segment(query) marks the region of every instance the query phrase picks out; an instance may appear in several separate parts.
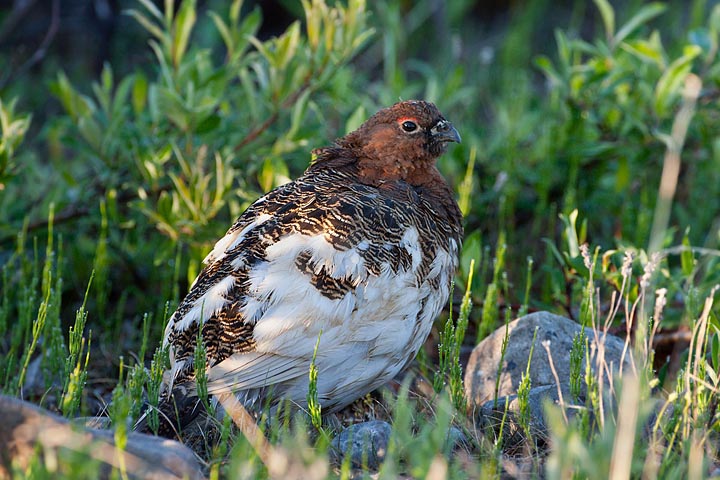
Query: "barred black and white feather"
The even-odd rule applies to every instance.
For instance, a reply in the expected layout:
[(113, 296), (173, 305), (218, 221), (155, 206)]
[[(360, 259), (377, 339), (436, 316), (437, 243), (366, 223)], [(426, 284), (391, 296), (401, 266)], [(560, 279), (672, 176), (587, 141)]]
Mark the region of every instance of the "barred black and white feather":
[(233, 392), (250, 411), (286, 399), (305, 406), (308, 387), (308, 373), (316, 341), (320, 338), (316, 359), (319, 399), (325, 411), (335, 411), (390, 380), (412, 360), (427, 337), (435, 319), (447, 301), (452, 278), (457, 265), (462, 233), (461, 215), (450, 189), (433, 164), (449, 141), (460, 141), (456, 131), (430, 102), (412, 101), (399, 103), (372, 116), (360, 129), (337, 141), (335, 146), (315, 151), (316, 160), (301, 177), (274, 190), (252, 204), (217, 243), (205, 260), (206, 265), (166, 326), (164, 342), (169, 348), (172, 367), (167, 377), (163, 402), (171, 402), (174, 389), (193, 392), (195, 374), (194, 353), (199, 332), (207, 354), (208, 394)]

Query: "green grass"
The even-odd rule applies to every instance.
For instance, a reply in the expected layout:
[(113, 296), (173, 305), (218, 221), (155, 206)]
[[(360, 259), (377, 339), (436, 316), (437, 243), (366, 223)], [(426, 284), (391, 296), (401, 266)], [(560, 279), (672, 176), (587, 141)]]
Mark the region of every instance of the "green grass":
[[(466, 235), (453, 297), (423, 352), (423, 369), (433, 388), (429, 393), (411, 383), (360, 400), (355, 409), (392, 423), (394, 432), (379, 477), (492, 478), (516, 468), (549, 478), (703, 478), (719, 462), (720, 326), (716, 298), (720, 275), (720, 118), (716, 113), (720, 78), (720, 9), (700, 0), (692, 1), (692, 16), (683, 15), (686, 3), (646, 4), (631, 2), (617, 11), (605, 0), (570, 4), (567, 24), (545, 25), (552, 2), (534, 0), (511, 10), (506, 26), (488, 25), (492, 35), (478, 37), (472, 2), (456, 2), (437, 13), (429, 0), (412, 3), (348, 1), (343, 8), (303, 1), (300, 18), (276, 38), (258, 40), (261, 12), (242, 9), (240, 1), (211, 13), (186, 0), (164, 14), (150, 2), (138, 1), (127, 18), (142, 25), (150, 42), (143, 67), (115, 58), (96, 79), (79, 79), (58, 70), (47, 77), (58, 108), (43, 116), (23, 111), (34, 86), (17, 82), (0, 92), (0, 390), (71, 417), (108, 411), (121, 449), (144, 401), (155, 406), (168, 357), (158, 346), (166, 320), (201, 267), (201, 259), (244, 207), (268, 189), (300, 173), (309, 161), (309, 151), (352, 129), (372, 112), (401, 98), (421, 97), (435, 102), (462, 133), (464, 142), (442, 158), (439, 166), (456, 190), (465, 219)], [(549, 444), (528, 427), (528, 416), (503, 412), (496, 424), (484, 428), (465, 403), (460, 359), (462, 351), (521, 313), (545, 309), (573, 318), (581, 324), (623, 335), (636, 377), (606, 383), (600, 354), (594, 371), (581, 365), (590, 357), (588, 338), (578, 335), (571, 351), (571, 397), (586, 389), (586, 403), (572, 417), (549, 405)], [(206, 462), (210, 478), (258, 478), (295, 473), (305, 478), (350, 478), (356, 473), (349, 462), (333, 463), (329, 439), (356, 417), (323, 418), (311, 395), (309, 412), (289, 411), (261, 422), (269, 440), (286, 459), (287, 472), (273, 471), (227, 419), (190, 444)], [(40, 454), (29, 469), (15, 471), (16, 478), (92, 478), (98, 465), (72, 454), (48, 465)], [(671, 334), (687, 339), (668, 361), (660, 347)], [(447, 440), (450, 425), (464, 432), (467, 442), (453, 450)], [(428, 47), (438, 31), (452, 36)], [(318, 371), (309, 371), (309, 383), (317, 382)], [(157, 412), (148, 422), (157, 429)]]

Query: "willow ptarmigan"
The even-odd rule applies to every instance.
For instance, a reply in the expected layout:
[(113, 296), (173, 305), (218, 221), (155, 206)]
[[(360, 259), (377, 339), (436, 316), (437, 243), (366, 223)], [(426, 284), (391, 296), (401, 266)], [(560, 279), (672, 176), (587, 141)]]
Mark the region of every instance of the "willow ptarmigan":
[[(166, 375), (160, 410), (170, 416), (187, 410), (187, 398), (195, 399), (194, 353), (200, 328), (207, 356), (207, 386), (209, 395), (231, 392), (252, 412), (285, 399), (305, 407), (308, 389), (308, 375), (316, 343), (320, 337), (315, 363), (318, 370), (317, 394), (324, 412), (336, 411), (387, 382), (411, 362), (430, 332), (433, 321), (447, 301), (462, 238), (462, 217), (451, 190), (434, 164), (449, 142), (460, 142), (460, 135), (431, 102), (403, 101), (376, 113), (355, 131), (337, 140), (333, 146), (314, 150), (315, 159), (303, 175), (258, 199), (241, 215), (205, 259), (205, 267), (167, 324), (164, 341), (169, 347), (172, 368)], [(184, 397), (185, 407), (166, 408)]]

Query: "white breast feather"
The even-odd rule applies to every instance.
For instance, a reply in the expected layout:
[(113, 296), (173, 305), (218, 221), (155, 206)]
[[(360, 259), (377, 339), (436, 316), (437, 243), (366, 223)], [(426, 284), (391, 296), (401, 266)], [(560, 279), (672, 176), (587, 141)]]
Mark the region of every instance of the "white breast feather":
[[(405, 364), (407, 353), (416, 353), (429, 333), (434, 319), (442, 309), (449, 295), (449, 279), (456, 267), (457, 241), (450, 239), (447, 250), (439, 249), (430, 266), (429, 278), (439, 276), (440, 292), (433, 292), (427, 280), (418, 286), (415, 273), (423, 258), (417, 228), (409, 227), (399, 243), (411, 256), (412, 264), (408, 271), (394, 272), (389, 263), (382, 264), (380, 276), (370, 275), (359, 252), (370, 247), (369, 241), (363, 240), (354, 248), (339, 252), (323, 235), (292, 234), (281, 239), (266, 249), (266, 261), (260, 263), (249, 272), (249, 286), (242, 312), (247, 322), (255, 324), (253, 334), (257, 351), (230, 356), (209, 370), (209, 389), (211, 394), (229, 390), (251, 389), (284, 382), (280, 393), (302, 404), (307, 393), (307, 374), (318, 335), (322, 332), (316, 363), (319, 371), (318, 390), (325, 407), (341, 406), (364, 392), (382, 385), (395, 376)], [(325, 273), (336, 278), (351, 278), (356, 289), (339, 299), (331, 299), (321, 294), (295, 264), (298, 254), (309, 250), (316, 273), (325, 268)], [(175, 327), (182, 328), (224, 305), (224, 295), (231, 286), (232, 277), (228, 277), (210, 289)], [(253, 228), (270, 218), (260, 217), (228, 240), (222, 238), (208, 257), (215, 255), (219, 258)], [(426, 297), (424, 309), (419, 311)]]
[(350, 293), (339, 299), (331, 299), (319, 293), (306, 274), (297, 269), (295, 262), (298, 255), (304, 251), (309, 251), (318, 273), (324, 265), (326, 273), (336, 278), (351, 277), (356, 285), (367, 279), (368, 273), (363, 261), (356, 250), (338, 251), (321, 235), (311, 236), (296, 234), (283, 238), (266, 250), (266, 261), (257, 266), (249, 275), (249, 291), (254, 300), (248, 301), (241, 309), (246, 318), (257, 319), (253, 334), (259, 351), (273, 352), (282, 349), (290, 350), (288, 354), (304, 356), (312, 352), (319, 331), (327, 332), (333, 325), (345, 325), (356, 305), (357, 297)]
[[(402, 245), (411, 256), (413, 265), (408, 272), (393, 272), (389, 264), (383, 265), (381, 276), (369, 276), (363, 260), (356, 250), (338, 251), (322, 236), (290, 235), (267, 249), (267, 263), (263, 263), (250, 274), (250, 290), (257, 299), (249, 301), (244, 307), (245, 318), (258, 318), (253, 333), (258, 354), (266, 354), (267, 358), (294, 358), (299, 365), (290, 372), (267, 367), (261, 357), (251, 369), (244, 367), (247, 353), (231, 356), (212, 369), (213, 391), (224, 388), (254, 388), (287, 380), (288, 375), (297, 375), (297, 381), (285, 384), (283, 394), (302, 403), (307, 391), (307, 372), (318, 335), (322, 332), (316, 363), (319, 370), (319, 390), (328, 405), (337, 404), (388, 381), (404, 366), (407, 352), (416, 352), (428, 334), (435, 316), (440, 312), (448, 296), (447, 280), (453, 269), (454, 256), (442, 249), (438, 251), (430, 269), (433, 275), (440, 275), (441, 295), (433, 294), (427, 282), (417, 286), (415, 272), (422, 258), (417, 230), (410, 227), (405, 233)], [(335, 277), (353, 276), (358, 278), (356, 290), (340, 299), (331, 299), (322, 295), (295, 266), (296, 255), (305, 250), (312, 252), (312, 262), (323, 266)], [(424, 311), (420, 311), (422, 299), (429, 296)], [(335, 373), (339, 364), (343, 365), (341, 377)], [(258, 378), (256, 369), (264, 370), (266, 374)], [(332, 398), (341, 392), (344, 397)]]

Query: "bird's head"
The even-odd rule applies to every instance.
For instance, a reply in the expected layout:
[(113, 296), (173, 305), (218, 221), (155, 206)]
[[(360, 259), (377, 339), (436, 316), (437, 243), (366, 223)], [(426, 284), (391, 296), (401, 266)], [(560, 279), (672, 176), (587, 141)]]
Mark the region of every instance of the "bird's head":
[(446, 149), (448, 142), (461, 142), (460, 135), (450, 122), (446, 120), (433, 103), (415, 100), (410, 100), (397, 103), (391, 107), (381, 110), (371, 117), (355, 131), (338, 140), (337, 144), (354, 152), (362, 169), (370, 175), (386, 179), (402, 179), (414, 184), (418, 182), (425, 171), (434, 167), (435, 161)]

